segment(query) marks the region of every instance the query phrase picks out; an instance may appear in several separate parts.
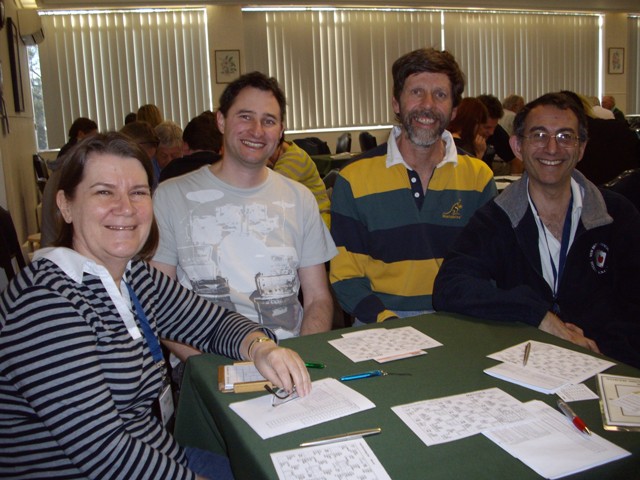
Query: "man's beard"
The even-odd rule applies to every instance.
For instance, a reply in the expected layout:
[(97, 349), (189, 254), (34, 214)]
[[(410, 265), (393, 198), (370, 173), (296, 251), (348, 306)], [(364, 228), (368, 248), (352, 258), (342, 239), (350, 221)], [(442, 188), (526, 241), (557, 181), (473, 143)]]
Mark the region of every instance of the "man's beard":
[[(443, 132), (450, 119), (446, 117), (439, 112), (430, 110), (420, 109), (410, 111), (406, 116), (401, 113), (401, 123), (410, 141), (417, 146), (422, 147), (428, 147), (434, 144), (440, 139)], [(431, 119), (437, 122), (437, 129), (427, 129), (414, 126), (414, 121), (421, 117)]]

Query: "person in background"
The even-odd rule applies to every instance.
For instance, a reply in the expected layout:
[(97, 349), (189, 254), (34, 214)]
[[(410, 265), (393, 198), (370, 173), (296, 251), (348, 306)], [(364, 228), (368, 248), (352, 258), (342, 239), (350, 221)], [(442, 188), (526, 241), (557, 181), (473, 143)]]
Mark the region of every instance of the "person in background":
[(458, 155), (453, 138), (446, 129), (462, 98), (465, 83), (464, 75), (450, 52), (424, 48), (407, 53), (395, 61), (392, 68), (393, 84), (392, 106), (399, 124), (392, 129), (388, 141), (342, 169), (334, 185), (331, 210), (331, 231), (339, 252), (330, 265), (331, 283), (343, 309), (356, 319), (354, 325), (381, 322), (391, 318), (415, 315), (432, 311), (431, 299), (433, 282), (443, 258), (451, 244), (476, 209), (496, 195), (496, 187), (491, 170), (481, 161), (465, 155)]
[(266, 164), (275, 171), (306, 186), (313, 194), (318, 204), (319, 211), (326, 226), (330, 229), (330, 199), (325, 184), (321, 178), (316, 165), (307, 153), (293, 142), (288, 142), (284, 140), (284, 133), (281, 138), (278, 146)]
[(480, 134), (480, 129), (488, 120), (488, 113), (486, 108), (482, 102), (475, 98), (471, 97), (467, 97), (462, 99), (456, 110), (455, 116), (451, 121), (448, 128), (452, 135), (455, 143), (462, 153), (482, 160), (487, 147), (485, 137)]
[(72, 124), (69, 130), (69, 141), (59, 150), (56, 160), (47, 163), (47, 165), (51, 173), (43, 191), (42, 202), (41, 225), (40, 224), (41, 239), (40, 243), (42, 247), (46, 247), (50, 245), (55, 238), (58, 228), (57, 211), (57, 207), (55, 198), (57, 191), (60, 178), (60, 172), (65, 156), (79, 141), (88, 136), (94, 135), (98, 129), (97, 123), (89, 118), (79, 117)]
[(188, 173), (205, 165), (211, 165), (221, 158), (220, 152), (222, 144), (222, 135), (218, 129), (215, 119), (215, 116), (203, 113), (191, 120), (185, 128), (182, 136), (184, 156), (174, 160), (161, 171), (159, 182), (162, 182), (168, 179)]
[(312, 389), (304, 363), (295, 352), (278, 346), (271, 331), (194, 294), (146, 263), (158, 242), (158, 230), (154, 220), (150, 184), (153, 172), (148, 156), (135, 143), (120, 133), (91, 136), (80, 142), (65, 162), (56, 199), (64, 221), (53, 248), (41, 249), (0, 296), (0, 396), (3, 410), (0, 419), (0, 475), (4, 478), (42, 478), (55, 479), (88, 478), (115, 479), (233, 479), (228, 458), (197, 449), (180, 447), (151, 411), (164, 384), (164, 368), (158, 337), (165, 337), (196, 346), (201, 350), (254, 362), (261, 373), (274, 384), (304, 396)]
[(155, 190), (158, 182), (156, 175), (157, 170), (156, 167), (157, 163), (155, 159), (159, 143), (159, 139), (154, 130), (148, 122), (144, 121), (135, 121), (127, 124), (119, 131), (126, 135), (137, 143), (150, 158), (154, 167), (154, 174), (152, 184), (152, 190)]
[(525, 103), (524, 98), (519, 95), (513, 94), (506, 97), (502, 102), (503, 110), (503, 117), (497, 122), (501, 125), (510, 137), (513, 133), (513, 121), (517, 113), (524, 107)]
[(560, 92), (571, 97), (577, 105), (581, 106), (587, 117), (587, 123), (589, 134), (589, 141), (586, 146), (582, 159), (578, 164), (576, 168), (593, 183), (600, 186), (612, 180), (624, 171), (640, 167), (640, 140), (630, 128), (621, 122), (601, 119), (592, 114), (590, 103), (582, 96), (571, 91)]
[(640, 368), (640, 267), (640, 213), (621, 195), (598, 188), (575, 169), (582, 157), (587, 143), (587, 121), (583, 109), (566, 95), (551, 92), (529, 103), (516, 117), (511, 144), (514, 151), (524, 162), (526, 172), (520, 180), (508, 186), (499, 196), (477, 211), (444, 260), (434, 286), (434, 305), (436, 309), (500, 321), (520, 321), (596, 352), (600, 352)]
[(174, 160), (183, 156), (183, 132), (180, 126), (174, 122), (170, 121), (164, 121), (156, 126), (154, 130), (159, 140), (159, 142), (154, 163), (154, 168), (156, 172), (158, 180), (162, 170)]
[(134, 112), (130, 112), (125, 116), (124, 123), (125, 125), (129, 123), (133, 122), (137, 120), (137, 114)]
[[(224, 148), (221, 160), (185, 175), (164, 181), (154, 195), (154, 212), (160, 228), (160, 244), (151, 264), (207, 299), (243, 314), (257, 323), (272, 328), (279, 338), (329, 331), (334, 311), (324, 264), (337, 253), (334, 243), (320, 216), (315, 198), (306, 187), (270, 170), (266, 165), (276, 148), (284, 130), (286, 99), (276, 80), (257, 71), (241, 76), (227, 86), (220, 97), (217, 124), (223, 135)], [(172, 342), (169, 347), (181, 360), (200, 352)], [(303, 306), (298, 297), (300, 288), (303, 294)]]
[(501, 103), (498, 98), (492, 95), (484, 94), (477, 97), (485, 106), (488, 112), (488, 120), (483, 126), (481, 130), (481, 135), (485, 137), (487, 145), (487, 150), (483, 159), (491, 168), (494, 168), (494, 161), (496, 156), (509, 166), (509, 173), (514, 174), (521, 173), (523, 168), (521, 163), (514, 154), (509, 144), (509, 135), (499, 123), (504, 114), (504, 110)]
[(153, 129), (158, 125), (164, 121), (162, 114), (157, 106), (153, 104), (147, 104), (140, 107), (139, 108), (136, 114), (136, 121), (144, 121), (150, 124)]
[(602, 107), (612, 111), (616, 120), (623, 122), (626, 126), (627, 123), (624, 112), (623, 112), (616, 106), (615, 97), (611, 95), (605, 95), (602, 99)]
[(615, 117), (612, 111), (608, 109), (602, 107), (598, 98), (594, 96), (585, 97), (591, 108), (592, 115), (598, 118), (609, 120), (614, 120)]

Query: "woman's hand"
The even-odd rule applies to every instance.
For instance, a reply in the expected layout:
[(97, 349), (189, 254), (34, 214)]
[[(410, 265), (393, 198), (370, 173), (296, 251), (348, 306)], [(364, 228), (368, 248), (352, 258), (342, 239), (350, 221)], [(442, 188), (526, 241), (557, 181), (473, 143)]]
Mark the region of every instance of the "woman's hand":
[(486, 138), (481, 135), (477, 134), (475, 138), (474, 143), (474, 150), (477, 158), (481, 159), (483, 158), (485, 154), (487, 149)]
[(245, 343), (247, 348), (245, 357), (253, 361), (259, 372), (268, 380), (275, 385), (284, 389), (288, 392), (292, 392), (294, 385), (299, 396), (302, 397), (311, 392), (311, 381), (306, 367), (303, 361), (296, 352), (288, 348), (278, 347), (276, 343), (272, 341), (268, 341), (256, 342), (255, 339), (264, 336), (264, 334), (254, 332), (246, 337), (243, 343)]
[(560, 318), (551, 312), (547, 312), (547, 313), (541, 322), (538, 328), (546, 332), (574, 343), (597, 353), (600, 353), (599, 349), (595, 341), (584, 336), (584, 331), (575, 324), (563, 322)]

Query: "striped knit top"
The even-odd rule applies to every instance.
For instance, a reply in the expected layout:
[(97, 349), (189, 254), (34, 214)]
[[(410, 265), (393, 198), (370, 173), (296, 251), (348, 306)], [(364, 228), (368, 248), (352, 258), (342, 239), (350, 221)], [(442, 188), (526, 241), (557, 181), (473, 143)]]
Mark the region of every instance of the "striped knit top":
[[(39, 258), (23, 269), (0, 296), (0, 478), (25, 478), (69, 479), (86, 478), (115, 479), (194, 479), (195, 475), (187, 470), (184, 452), (150, 412), (161, 387), (161, 373), (155, 365), (144, 337), (133, 338), (99, 276), (85, 268), (78, 283), (48, 258)], [(212, 304), (141, 261), (132, 261), (124, 279), (134, 290), (152, 327), (159, 336), (189, 344), (203, 351), (240, 358), (239, 345), (246, 334), (261, 327), (241, 316)]]

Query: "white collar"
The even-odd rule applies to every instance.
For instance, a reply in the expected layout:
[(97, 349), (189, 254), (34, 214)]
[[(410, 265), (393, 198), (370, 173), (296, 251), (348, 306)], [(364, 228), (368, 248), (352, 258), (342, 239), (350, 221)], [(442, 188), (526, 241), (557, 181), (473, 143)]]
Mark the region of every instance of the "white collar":
[[(49, 260), (55, 264), (69, 277), (77, 283), (82, 284), (84, 272), (99, 277), (103, 285), (113, 302), (129, 333), (134, 340), (141, 338), (141, 333), (135, 321), (131, 308), (130, 298), (123, 278), (120, 284), (120, 288), (117, 287), (111, 275), (105, 267), (84, 256), (72, 249), (64, 247), (50, 247), (37, 250), (34, 254), (33, 260), (44, 258)], [(129, 271), (131, 266), (131, 262), (129, 262), (125, 271)]]
[[(392, 129), (389, 136), (386, 163), (386, 167), (389, 168), (395, 165), (400, 164), (404, 165), (408, 170), (413, 170), (404, 160), (399, 150), (396, 140), (402, 133), (401, 127), (396, 125)], [(452, 136), (450, 132), (445, 130), (441, 137), (445, 144), (445, 154), (443, 160), (435, 167), (438, 168), (447, 163), (452, 163), (457, 166), (458, 160), (457, 150)]]

